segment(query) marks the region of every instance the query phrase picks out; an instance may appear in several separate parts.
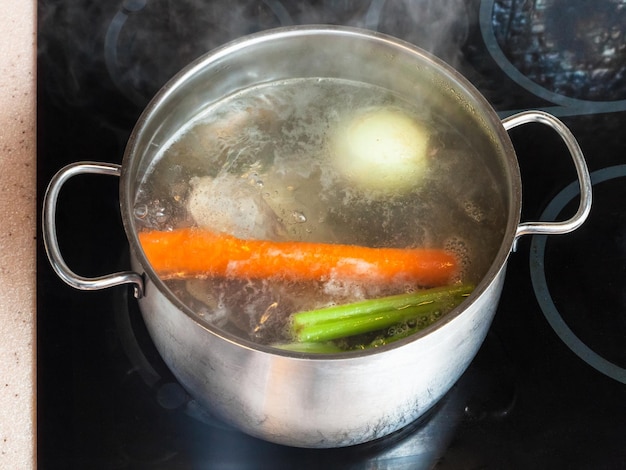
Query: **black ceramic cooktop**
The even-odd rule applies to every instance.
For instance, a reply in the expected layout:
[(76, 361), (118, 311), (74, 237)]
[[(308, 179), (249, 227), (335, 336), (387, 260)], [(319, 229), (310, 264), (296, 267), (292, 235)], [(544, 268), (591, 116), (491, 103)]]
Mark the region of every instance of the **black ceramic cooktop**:
[[(592, 174), (594, 198), (591, 216), (579, 231), (564, 236), (522, 238), (511, 256), (499, 308), (484, 345), (466, 373), (444, 399), (419, 421), (381, 441), (345, 449), (307, 450), (282, 447), (243, 435), (205, 413), (179, 386), (154, 349), (126, 286), (98, 292), (78, 292), (62, 283), (51, 270), (40, 245), (38, 284), (38, 459), (40, 468), (172, 469), (343, 468), (367, 469), (464, 468), (626, 468), (626, 207), (626, 4), (624, 0), (449, 1), (334, 1), (286, 2), (263, 0), (206, 2), (147, 0), (104, 2), (39, 0), (39, 198), (53, 174), (65, 164), (81, 160), (119, 162), (130, 131), (149, 98), (176, 71), (204, 51), (244, 34), (281, 25), (307, 23), (339, 23), (378, 29), (433, 51), (471, 80), (502, 117), (524, 109), (542, 109), (560, 117), (577, 137)], [(126, 267), (125, 241), (117, 204), (117, 180), (93, 175), (68, 182), (59, 202), (59, 237), (68, 262), (80, 274), (97, 275)], [(523, 220), (561, 220), (575, 212), (579, 190), (567, 151), (553, 131), (534, 124), (510, 131), (523, 176)]]

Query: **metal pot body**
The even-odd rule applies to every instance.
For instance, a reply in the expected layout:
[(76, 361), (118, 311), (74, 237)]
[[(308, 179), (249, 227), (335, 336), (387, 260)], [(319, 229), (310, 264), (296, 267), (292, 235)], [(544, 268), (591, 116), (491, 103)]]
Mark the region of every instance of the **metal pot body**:
[(333, 447), (353, 445), (380, 438), (409, 424), (430, 408), (451, 388), (473, 359), (485, 337), (495, 312), (504, 279), (505, 266), (485, 289), (463, 312), (418, 340), (373, 354), (320, 358), (282, 354), (246, 347), (213, 334), (180, 310), (149, 280), (140, 305), (147, 327), (160, 353), (180, 382), (203, 406), (223, 420), (251, 435), (277, 443), (301, 447)]
[[(121, 166), (79, 162), (60, 171), (50, 184), (44, 203), (44, 240), (54, 269), (70, 285), (87, 290), (127, 283), (133, 284), (146, 325), (162, 357), (185, 388), (210, 411), (246, 433), (284, 445), (319, 448), (353, 445), (383, 437), (415, 420), (436, 403), (462, 375), (482, 343), (494, 316), (504, 280), (507, 260), (518, 236), (534, 233), (566, 233), (578, 227), (588, 215), (591, 202), (591, 184), (580, 149), (567, 129), (555, 118), (540, 112), (529, 112), (501, 121), (483, 97), (458, 72), (413, 46), (377, 33), (340, 27), (296, 27), (265, 32), (233, 42), (199, 59), (173, 78), (150, 103), (134, 129)], [(469, 298), (436, 324), (411, 337), (374, 350), (334, 355), (316, 355), (276, 350), (239, 340), (202, 321), (173, 295), (151, 267), (141, 249), (133, 216), (134, 198), (139, 184), (160, 150), (183, 124), (194, 118), (207, 104), (254, 85), (301, 77), (321, 77), (359, 81), (386, 88), (410, 101), (428, 98), (429, 104), (445, 114), (453, 125), (464, 127), (482, 158), (477, 164), (496, 175), (502, 204), (508, 211), (501, 244), (486, 274)], [(130, 245), (133, 270), (91, 280), (77, 275), (67, 267), (57, 247), (54, 214), (58, 193), (65, 180), (77, 174), (92, 172), (121, 175), (120, 198), (122, 217)], [(527, 122), (542, 122), (557, 130), (570, 150), (580, 179), (581, 203), (576, 215), (563, 223), (520, 223), (521, 183), (516, 157), (506, 129)]]

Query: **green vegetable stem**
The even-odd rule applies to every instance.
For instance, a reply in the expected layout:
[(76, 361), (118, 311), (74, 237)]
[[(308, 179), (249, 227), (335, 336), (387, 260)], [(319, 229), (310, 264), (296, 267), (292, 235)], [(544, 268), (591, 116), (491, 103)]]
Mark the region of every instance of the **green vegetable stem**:
[(281, 349), (305, 353), (323, 353), (328, 354), (344, 352), (345, 350), (331, 342), (294, 342), (290, 343), (276, 343), (271, 346)]
[(474, 286), (470, 284), (456, 284), (456, 285), (440, 287), (376, 299), (371, 299), (354, 303), (308, 311), (294, 313), (292, 316), (291, 333), (296, 342), (305, 343), (316, 343), (329, 341), (384, 329), (394, 325), (409, 322), (415, 322), (420, 329), (433, 322), (433, 317), (437, 318), (453, 308), (472, 292)]

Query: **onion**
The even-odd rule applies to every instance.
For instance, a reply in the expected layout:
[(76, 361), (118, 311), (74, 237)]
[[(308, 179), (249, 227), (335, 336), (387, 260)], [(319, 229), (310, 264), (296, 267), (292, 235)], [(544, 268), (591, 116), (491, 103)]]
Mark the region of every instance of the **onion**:
[(427, 167), (427, 154), (429, 135), (426, 129), (419, 123), (406, 114), (396, 109), (377, 108), (368, 110), (355, 116), (339, 127), (332, 141), (332, 159), (337, 169), (348, 179), (362, 189), (367, 189), (387, 193), (402, 193), (414, 188), (425, 174)]

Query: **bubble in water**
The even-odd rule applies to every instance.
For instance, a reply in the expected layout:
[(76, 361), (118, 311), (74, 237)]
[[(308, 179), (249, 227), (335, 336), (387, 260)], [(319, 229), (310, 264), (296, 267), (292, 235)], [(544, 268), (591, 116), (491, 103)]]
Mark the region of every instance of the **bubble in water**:
[(471, 218), (477, 222), (481, 222), (484, 218), (484, 213), (480, 206), (476, 204), (472, 201), (466, 201), (464, 205), (464, 209), (466, 214)]
[(306, 216), (303, 212), (297, 211), (293, 211), (291, 215), (292, 215), (293, 220), (297, 223), (305, 223), (307, 220)]
[(154, 214), (155, 220), (159, 223), (163, 223), (167, 221), (168, 217), (167, 213), (164, 207), (157, 207)]
[(264, 183), (257, 172), (249, 172), (251, 173), (246, 173), (241, 176), (248, 179), (247, 180), (250, 185), (255, 187), (261, 189), (264, 187)]
[(388, 329), (387, 335), (390, 336), (394, 336), (402, 334), (405, 334), (410, 328), (410, 326), (406, 323), (401, 323), (401, 324), (393, 326)]
[(471, 262), (471, 250), (467, 243), (464, 239), (456, 237), (451, 237), (444, 242), (444, 249), (454, 254), (459, 262), (459, 269), (458, 278), (461, 280), (465, 278), (469, 269)]
[(170, 214), (170, 209), (167, 205), (162, 203), (159, 199), (156, 199), (151, 201), (139, 203), (135, 206), (133, 212), (135, 217), (140, 221), (142, 225), (149, 228), (153, 228), (161, 230), (165, 230), (169, 228)]
[(136, 218), (140, 219), (144, 219), (148, 214), (148, 208), (146, 204), (140, 204), (134, 207), (134, 214)]

